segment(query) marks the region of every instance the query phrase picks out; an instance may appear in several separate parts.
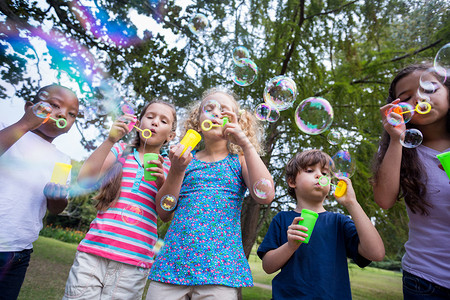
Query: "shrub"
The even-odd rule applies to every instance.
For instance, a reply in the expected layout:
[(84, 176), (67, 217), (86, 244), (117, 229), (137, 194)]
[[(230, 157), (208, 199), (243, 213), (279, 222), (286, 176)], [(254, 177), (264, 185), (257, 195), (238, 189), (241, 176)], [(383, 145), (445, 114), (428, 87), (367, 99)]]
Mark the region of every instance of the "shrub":
[(86, 233), (68, 228), (63, 228), (59, 226), (57, 226), (53, 227), (51, 223), (50, 225), (45, 226), (41, 231), (40, 234), (42, 236), (51, 238), (70, 243), (79, 243), (84, 237)]

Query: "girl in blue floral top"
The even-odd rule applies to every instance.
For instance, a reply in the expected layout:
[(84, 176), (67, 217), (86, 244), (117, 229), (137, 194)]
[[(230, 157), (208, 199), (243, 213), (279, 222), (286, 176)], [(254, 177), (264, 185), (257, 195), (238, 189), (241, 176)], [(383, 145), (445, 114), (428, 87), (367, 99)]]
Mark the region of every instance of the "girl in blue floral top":
[[(216, 88), (205, 92), (203, 99), (192, 109), (184, 129), (193, 129), (202, 133), (204, 146), (202, 150), (192, 152), (190, 147), (181, 155), (184, 149), (183, 145), (179, 144), (171, 148), (169, 155), (171, 162), (171, 168), (164, 184), (158, 192), (156, 199), (158, 216), (165, 222), (172, 221), (165, 238), (165, 245), (154, 264), (149, 277), (152, 281), (146, 299), (195, 299), (204, 297), (210, 299), (237, 299), (237, 288), (252, 286), (253, 282), (250, 269), (243, 250), (240, 219), (242, 203), (248, 186), (252, 198), (260, 204), (270, 204), (274, 196), (273, 179), (258, 154), (261, 149), (258, 139), (261, 130), (252, 114), (240, 109), (235, 97), (228, 91)], [(161, 198), (169, 194), (178, 199), (178, 205), (174, 211), (166, 211), (161, 206)], [(203, 130), (201, 125), (205, 120), (213, 125)], [(223, 121), (228, 118), (228, 123)]]

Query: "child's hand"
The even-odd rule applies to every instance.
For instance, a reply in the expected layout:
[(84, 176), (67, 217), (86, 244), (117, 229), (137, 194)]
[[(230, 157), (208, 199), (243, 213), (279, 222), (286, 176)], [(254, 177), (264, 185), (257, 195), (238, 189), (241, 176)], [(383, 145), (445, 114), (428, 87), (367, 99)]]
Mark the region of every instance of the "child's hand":
[(68, 186), (64, 185), (60, 185), (55, 183), (50, 182), (45, 185), (44, 190), (43, 192), (46, 198), (51, 200), (58, 201), (67, 199), (68, 195)]
[(155, 181), (158, 190), (159, 190), (165, 181), (164, 171), (163, 167), (164, 159), (161, 155), (158, 155), (158, 160), (153, 160), (146, 162), (149, 163), (157, 165), (154, 167), (147, 168), (144, 170), (152, 172), (152, 174), (151, 175), (156, 177), (157, 178)]
[(346, 177), (340, 177), (339, 180), (343, 180), (347, 184), (347, 188), (346, 192), (343, 196), (338, 198), (336, 197), (337, 202), (345, 207), (347, 207), (350, 205), (357, 203), (356, 195), (352, 186), (352, 183), (350, 179)]
[(238, 120), (237, 116), (234, 112), (230, 111), (224, 111), (221, 116), (226, 116), (229, 118), (229, 122), (224, 126), (224, 129), (223, 134), (224, 138), (235, 144), (239, 146), (243, 149), (247, 146), (251, 144), (248, 138), (242, 130), (238, 122), (236, 121)]
[[(25, 113), (19, 121), (19, 123), (23, 124), (25, 128), (30, 131), (34, 130), (40, 127), (43, 123), (45, 119), (37, 116), (35, 114), (33, 111), (33, 105), (29, 104), (27, 104), (27, 106), (25, 110)], [(49, 114), (53, 111), (51, 109), (47, 107), (43, 107), (44, 111)]]
[(303, 220), (303, 217), (295, 217), (292, 223), (288, 228), (287, 232), (288, 242), (289, 247), (294, 248), (292, 249), (297, 249), (306, 238), (308, 236), (306, 232), (309, 229), (305, 227), (306, 226), (298, 225), (299, 221)]
[(384, 106), (380, 108), (380, 110), (383, 126), (386, 131), (390, 136), (392, 140), (399, 140), (400, 135), (405, 131), (406, 127), (404, 123), (395, 126), (391, 124), (387, 121), (387, 114), (388, 112), (392, 107), (400, 102), (400, 99), (395, 99), (392, 103), (384, 105)]
[(126, 121), (130, 121), (130, 122), (135, 120), (134, 116), (129, 114), (125, 114), (120, 118), (116, 120), (115, 120), (111, 127), (108, 138), (112, 143), (116, 143), (117, 142), (125, 135), (129, 132), (128, 127)]
[(190, 145), (182, 155), (181, 154), (183, 151), (185, 146), (181, 144), (178, 144), (171, 147), (168, 156), (171, 162), (171, 170), (173, 170), (177, 172), (184, 172), (191, 161), (193, 157), (191, 153), (192, 149)]

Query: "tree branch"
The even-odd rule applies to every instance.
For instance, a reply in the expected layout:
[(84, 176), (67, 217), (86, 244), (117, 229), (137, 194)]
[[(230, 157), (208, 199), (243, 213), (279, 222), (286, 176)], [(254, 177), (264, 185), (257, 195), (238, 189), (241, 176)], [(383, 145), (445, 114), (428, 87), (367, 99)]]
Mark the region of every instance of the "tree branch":
[(334, 13), (341, 10), (346, 7), (353, 4), (359, 0), (354, 0), (339, 7), (335, 9), (319, 13), (306, 17), (305, 16), (305, 20), (311, 19), (317, 16), (326, 15), (332, 13)]

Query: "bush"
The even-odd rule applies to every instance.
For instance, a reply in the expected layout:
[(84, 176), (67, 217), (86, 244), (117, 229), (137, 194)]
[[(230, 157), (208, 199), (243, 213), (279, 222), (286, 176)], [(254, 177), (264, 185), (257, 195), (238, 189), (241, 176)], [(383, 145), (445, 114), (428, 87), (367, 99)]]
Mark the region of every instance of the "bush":
[(370, 266), (372, 267), (389, 270), (396, 271), (401, 271), (401, 261), (391, 260), (384, 260), (386, 261), (375, 262), (371, 262)]
[(53, 227), (51, 223), (50, 225), (45, 226), (41, 231), (40, 234), (42, 236), (51, 238), (59, 240), (65, 242), (70, 243), (74, 243), (78, 244), (84, 237), (86, 233), (68, 228), (63, 228), (59, 226)]

